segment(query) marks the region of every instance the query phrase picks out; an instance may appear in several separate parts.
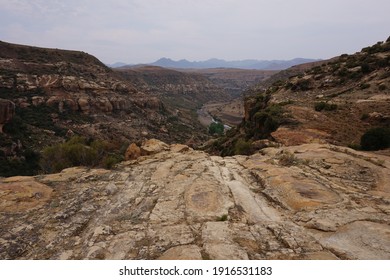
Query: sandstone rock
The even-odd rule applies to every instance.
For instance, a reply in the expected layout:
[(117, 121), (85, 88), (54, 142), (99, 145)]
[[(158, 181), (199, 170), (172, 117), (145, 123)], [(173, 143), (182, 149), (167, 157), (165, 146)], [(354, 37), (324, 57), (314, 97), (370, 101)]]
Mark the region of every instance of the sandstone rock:
[(186, 152), (191, 150), (193, 149), (187, 146), (188, 145), (176, 144), (172, 144), (170, 147), (170, 149), (173, 153), (178, 152), (176, 153), (181, 153)]
[(292, 129), (283, 127), (279, 127), (275, 132), (271, 133), (272, 137), (279, 143), (288, 146), (292, 146), (311, 143), (326, 143), (326, 139), (330, 135), (325, 132), (313, 129)]
[[(0, 234), (0, 259), (390, 259), (389, 229), (390, 219), (390, 156), (351, 150), (323, 144), (308, 144), (297, 146), (265, 148), (262, 153), (249, 156), (222, 157), (214, 156), (178, 145), (168, 145), (152, 138), (145, 144), (151, 153), (136, 161), (123, 162), (115, 170), (89, 169), (80, 167), (65, 169), (61, 173), (31, 177), (14, 177), (2, 179), (0, 185)], [(295, 158), (291, 165), (283, 165), (278, 158), (284, 155), (291, 155)]]
[(161, 260), (202, 260), (202, 257), (200, 248), (195, 245), (183, 245), (185, 246), (180, 246), (174, 247), (166, 251), (162, 256), (157, 259)]
[(130, 144), (125, 153), (125, 160), (132, 160), (136, 159), (141, 156), (141, 150), (135, 143), (131, 143), (133, 144)]
[(79, 98), (77, 102), (81, 111), (88, 114), (90, 111), (90, 104), (88, 98)]
[(52, 193), (52, 189), (45, 185), (37, 182), (31, 177), (17, 177), (7, 180), (7, 179), (0, 183), (0, 193), (2, 193), (2, 199), (0, 203), (0, 212), (15, 212), (26, 211), (42, 206), (47, 203), (50, 198)]
[(2, 133), (4, 124), (5, 124), (11, 121), (14, 116), (15, 112), (15, 104), (12, 102), (8, 100), (4, 99), (0, 99), (0, 133)]
[(165, 150), (169, 150), (169, 146), (165, 143), (159, 140), (155, 139), (150, 139), (146, 141), (145, 141), (141, 147), (141, 151), (142, 155), (150, 155), (158, 153)]

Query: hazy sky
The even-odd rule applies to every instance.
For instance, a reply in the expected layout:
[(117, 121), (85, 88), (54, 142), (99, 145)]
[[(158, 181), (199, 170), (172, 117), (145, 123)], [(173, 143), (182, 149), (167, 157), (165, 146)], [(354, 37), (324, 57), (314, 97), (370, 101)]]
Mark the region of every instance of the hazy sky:
[(109, 63), (120, 61), (130, 63), (152, 62), (162, 57), (168, 57), (174, 59), (203, 60), (211, 58), (234, 60), (251, 58), (256, 59), (291, 59), (296, 57), (317, 58), (328, 58), (344, 53), (354, 53), (364, 47), (387, 39), (390, 35), (390, 0), (384, 0), (239, 0), (63, 0), (0, 0), (0, 40), (15, 43), (66, 49), (81, 50), (96, 56), (104, 62)]

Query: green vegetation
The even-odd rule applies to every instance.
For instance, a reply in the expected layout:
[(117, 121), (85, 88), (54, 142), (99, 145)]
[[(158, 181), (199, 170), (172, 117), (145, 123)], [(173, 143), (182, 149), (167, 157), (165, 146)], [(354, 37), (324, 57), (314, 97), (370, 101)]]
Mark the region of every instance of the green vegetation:
[(310, 79), (306, 79), (300, 78), (296, 83), (291, 86), (291, 90), (296, 91), (306, 91), (311, 89), (312, 87), (312, 80)]
[(361, 137), (361, 141), (360, 144), (362, 149), (364, 150), (371, 151), (385, 149), (390, 147), (390, 128), (384, 127), (377, 127), (379, 128), (374, 128), (370, 129)]
[(40, 155), (37, 153), (29, 149), (23, 151), (19, 157), (13, 157), (15, 156), (8, 157), (0, 150), (0, 165), (0, 176), (6, 177), (15, 176), (30, 176), (34, 175), (38, 173), (40, 169), (39, 162)]
[(210, 124), (209, 129), (209, 134), (213, 135), (216, 134), (220, 136), (223, 135), (224, 131), (224, 125), (222, 123), (218, 122), (214, 122)]
[(250, 155), (251, 153), (251, 144), (249, 141), (245, 141), (245, 140), (241, 138), (239, 139), (238, 139), (234, 146), (234, 154), (237, 155)]
[(338, 107), (337, 104), (332, 104), (321, 101), (322, 102), (315, 103), (314, 107), (315, 111), (319, 111), (318, 112), (325, 110), (326, 111), (332, 111), (337, 110)]
[(226, 214), (222, 215), (221, 217), (217, 217), (216, 221), (227, 221), (228, 219), (228, 215)]
[(108, 142), (97, 140), (92, 141), (80, 136), (75, 136), (66, 142), (48, 147), (43, 150), (40, 163), (44, 172), (49, 173), (53, 173), (61, 171), (62, 169), (74, 166), (90, 166), (88, 167), (100, 166), (106, 168), (111, 168), (123, 159), (120, 155), (115, 154), (115, 147)]

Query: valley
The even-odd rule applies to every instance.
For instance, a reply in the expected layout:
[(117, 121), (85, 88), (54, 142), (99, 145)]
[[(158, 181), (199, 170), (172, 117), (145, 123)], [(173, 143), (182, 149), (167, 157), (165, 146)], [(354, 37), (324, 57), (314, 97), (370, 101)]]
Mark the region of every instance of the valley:
[[(0, 259), (183, 259), (207, 260), (262, 259), (327, 259), (331, 260), (364, 259), (390, 259), (390, 74), (390, 38), (353, 54), (344, 54), (328, 60), (303, 64), (282, 71), (233, 69), (169, 69), (154, 65), (128, 66), (111, 69), (92, 56), (83, 52), (31, 47), (0, 42)], [(214, 120), (232, 128), (221, 132), (211, 132), (210, 125)]]

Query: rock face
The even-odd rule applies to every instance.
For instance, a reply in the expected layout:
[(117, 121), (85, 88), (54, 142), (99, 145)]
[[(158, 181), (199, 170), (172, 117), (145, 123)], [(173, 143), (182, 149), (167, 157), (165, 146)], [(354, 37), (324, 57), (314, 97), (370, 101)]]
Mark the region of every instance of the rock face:
[(0, 133), (2, 133), (2, 129), (4, 125), (5, 124), (12, 120), (13, 117), (15, 113), (15, 104), (12, 102), (8, 100), (2, 99), (0, 99)]
[(251, 156), (219, 157), (193, 150), (183, 145), (164, 145), (153, 141), (141, 149), (154, 147), (155, 153), (122, 163), (113, 171), (100, 169), (72, 168), (57, 174), (32, 177), (15, 177), (3, 179), (0, 184), (1, 201), (0, 206), (0, 259), (390, 259), (390, 157), (378, 154), (358, 152), (350, 149), (322, 144), (310, 144), (280, 148), (267, 148)]
[[(194, 116), (189, 113), (178, 114), (175, 107), (178, 102), (169, 108), (162, 102), (160, 90), (164, 87), (158, 83), (162, 77), (150, 83), (156, 85), (155, 90), (147, 91), (139, 84), (126, 79), (116, 72), (106, 66), (93, 56), (82, 52), (24, 46), (0, 42), (0, 84), (1, 98), (6, 99), (15, 104), (19, 116), (27, 126), (26, 134), (34, 134), (38, 136), (24, 139), (20, 139), (25, 147), (34, 150), (39, 150), (52, 143), (51, 139), (44, 138), (45, 130), (50, 130), (61, 138), (65, 131), (71, 130), (80, 135), (90, 138), (122, 143), (143, 141), (145, 137), (152, 138), (158, 138), (168, 143), (179, 142), (184, 142), (194, 137), (198, 144), (208, 137), (207, 131), (194, 121)], [(171, 91), (174, 96), (181, 96), (189, 102), (194, 98), (199, 102), (204, 100), (195, 97), (200, 94), (208, 101), (213, 99), (214, 93), (222, 98), (227, 97), (209, 81), (205, 86), (206, 77), (199, 81), (192, 79), (187, 84), (185, 79), (173, 79), (171, 87), (168, 86), (164, 94)], [(11, 115), (11, 106), (6, 111), (2, 101), (0, 112), (0, 127)], [(206, 93), (202, 90), (210, 88)], [(185, 88), (184, 93), (180, 88)]]

